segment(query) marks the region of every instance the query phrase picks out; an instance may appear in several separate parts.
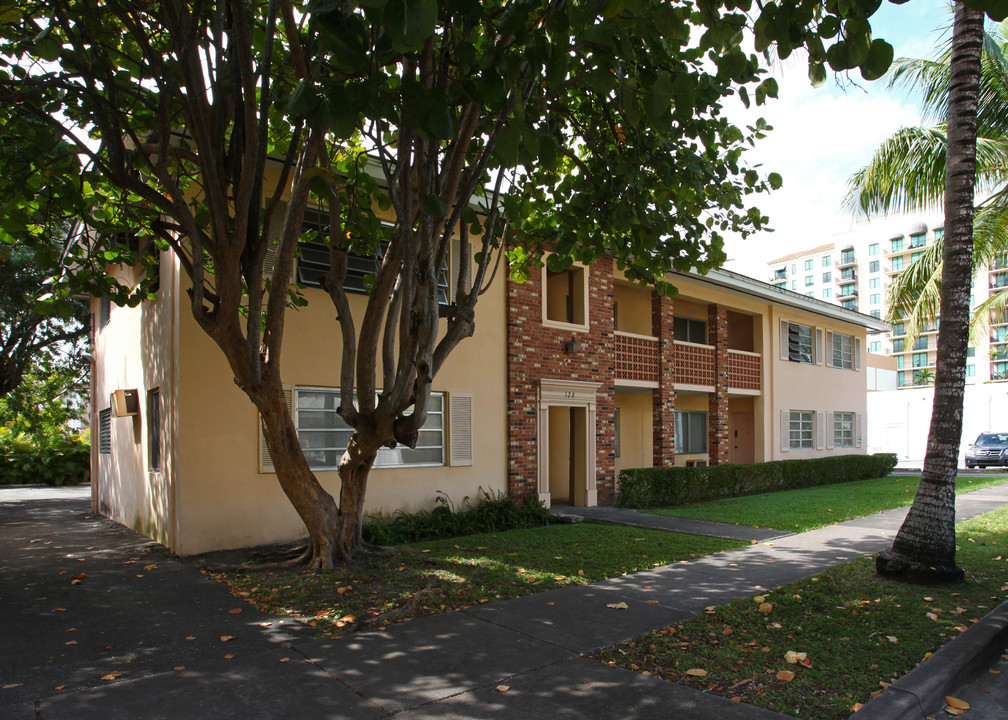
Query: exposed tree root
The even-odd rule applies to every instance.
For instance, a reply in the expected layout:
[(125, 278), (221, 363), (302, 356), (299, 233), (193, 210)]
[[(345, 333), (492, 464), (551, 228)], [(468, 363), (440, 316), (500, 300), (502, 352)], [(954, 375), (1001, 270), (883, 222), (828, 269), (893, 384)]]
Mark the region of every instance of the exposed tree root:
[(378, 615), (362, 619), (350, 628), (353, 631), (368, 630), (390, 622), (404, 618), (412, 615), (424, 600), (430, 597), (440, 596), (443, 592), (436, 585), (437, 578), (432, 573), (426, 576), (425, 586), (417, 592), (401, 607), (387, 611)]
[(915, 584), (943, 584), (963, 582), (966, 578), (963, 569), (953, 564), (941, 564), (931, 565), (914, 560), (890, 548), (881, 552), (876, 558), (876, 571), (879, 575), (905, 582)]

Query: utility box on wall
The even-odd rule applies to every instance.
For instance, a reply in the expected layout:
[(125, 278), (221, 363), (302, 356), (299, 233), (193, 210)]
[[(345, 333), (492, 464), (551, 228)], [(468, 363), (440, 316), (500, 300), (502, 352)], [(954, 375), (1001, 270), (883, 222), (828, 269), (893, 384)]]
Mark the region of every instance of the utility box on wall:
[(120, 389), (111, 393), (110, 404), (115, 417), (135, 416), (140, 414), (139, 395), (137, 389)]

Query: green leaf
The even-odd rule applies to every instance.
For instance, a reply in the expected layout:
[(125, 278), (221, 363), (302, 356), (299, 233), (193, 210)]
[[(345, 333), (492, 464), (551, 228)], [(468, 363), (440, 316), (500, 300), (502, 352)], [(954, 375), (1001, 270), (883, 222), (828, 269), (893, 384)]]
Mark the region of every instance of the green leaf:
[(879, 79), (887, 72), (893, 60), (894, 54), (893, 48), (887, 41), (880, 39), (875, 39), (871, 44), (868, 58), (865, 63), (861, 65), (861, 73), (863, 78), (870, 81)]
[(775, 172), (771, 172), (768, 176), (768, 182), (773, 189), (776, 190), (782, 188), (783, 182), (781, 175)]
[(314, 175), (309, 180), (309, 188), (313, 194), (322, 199), (328, 199), (332, 194), (332, 188), (328, 179), (321, 175)]
[(822, 87), (825, 84), (827, 76), (825, 66), (822, 62), (810, 62), (808, 75), (811, 83), (814, 88)]
[(442, 217), (447, 214), (447, 204), (441, 197), (435, 194), (429, 194), (422, 204), (426, 212), (432, 216), (437, 217)]
[(438, 0), (390, 0), (385, 8), (384, 20), (395, 49), (404, 52), (419, 50), (434, 32), (438, 17)]

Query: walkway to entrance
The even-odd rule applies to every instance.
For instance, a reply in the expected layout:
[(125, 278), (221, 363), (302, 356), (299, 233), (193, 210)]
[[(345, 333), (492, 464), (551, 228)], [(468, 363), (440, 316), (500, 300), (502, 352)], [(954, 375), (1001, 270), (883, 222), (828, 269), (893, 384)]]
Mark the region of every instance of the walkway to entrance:
[[(258, 612), (161, 547), (89, 512), (87, 494), (55, 487), (45, 500), (26, 498), (16, 490), (0, 489), (0, 596), (5, 615), (0, 651), (0, 717), (16, 720), (51, 720), (313, 718), (360, 720), (395, 716), (404, 720), (489, 718), (503, 720), (534, 718), (600, 720), (629, 716), (641, 720), (783, 720), (785, 716), (591, 660), (589, 653), (704, 612), (704, 608), (755, 594), (889, 546), (906, 512), (904, 508), (584, 586), (569, 587), (420, 619), (334, 641), (312, 640), (313, 629)], [(957, 520), (1008, 504), (1008, 486), (996, 486), (957, 497)], [(1008, 674), (993, 676), (984, 689), (1008, 703)], [(929, 662), (941, 664), (941, 651)], [(621, 601), (627, 609), (609, 609)]]
[(770, 528), (760, 528), (656, 515), (631, 509), (608, 506), (582, 507), (553, 506), (554, 513), (626, 526), (670, 531), (703, 536), (753, 542), (763, 542), (791, 535), (791, 533)]

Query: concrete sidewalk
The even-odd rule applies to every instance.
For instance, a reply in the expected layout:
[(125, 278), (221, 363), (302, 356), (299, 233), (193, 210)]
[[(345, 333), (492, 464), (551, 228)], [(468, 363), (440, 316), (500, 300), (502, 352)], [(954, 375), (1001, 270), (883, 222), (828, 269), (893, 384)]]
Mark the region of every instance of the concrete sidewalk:
[[(770, 719), (784, 716), (589, 660), (584, 654), (695, 615), (705, 608), (798, 579), (861, 555), (887, 548), (906, 511), (902, 509), (594, 584), (556, 590), (404, 623), (334, 641), (313, 641), (310, 628), (261, 614), (155, 544), (88, 512), (86, 499), (66, 496), (59, 500), (13, 499), (0, 489), (0, 600), (6, 610), (0, 650), (0, 717), (50, 720), (64, 718), (374, 718), (394, 715), (404, 718), (667, 718)], [(958, 497), (956, 518), (971, 517), (1008, 503), (1008, 488), (996, 487)], [(629, 609), (613, 612), (606, 603), (625, 601)]]

